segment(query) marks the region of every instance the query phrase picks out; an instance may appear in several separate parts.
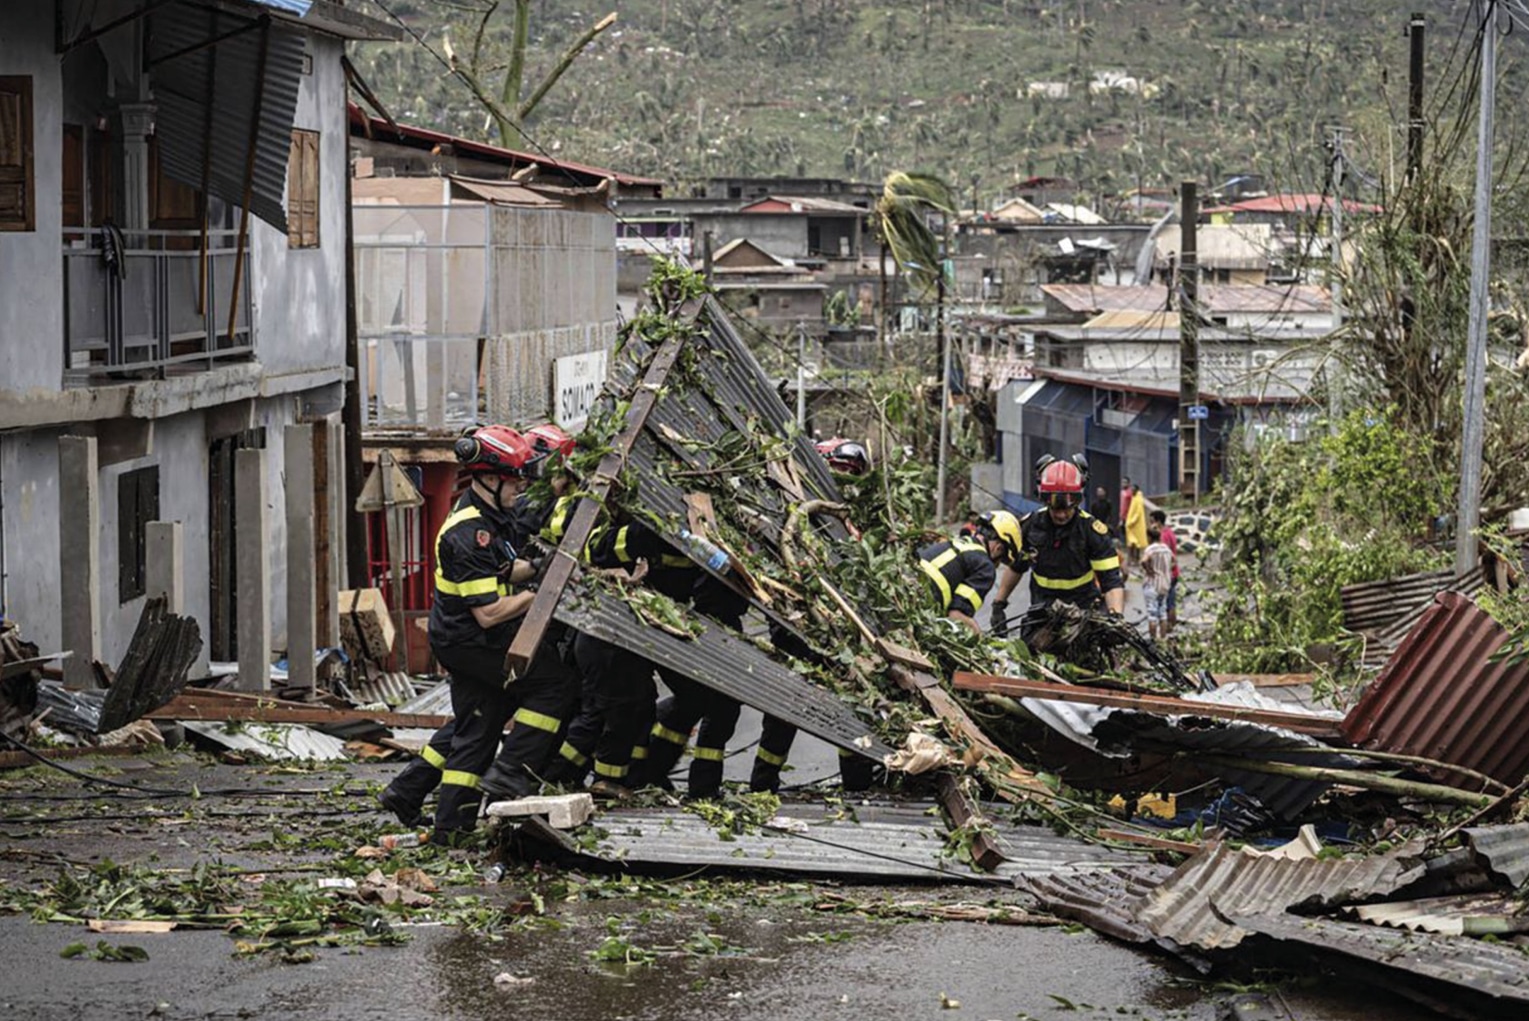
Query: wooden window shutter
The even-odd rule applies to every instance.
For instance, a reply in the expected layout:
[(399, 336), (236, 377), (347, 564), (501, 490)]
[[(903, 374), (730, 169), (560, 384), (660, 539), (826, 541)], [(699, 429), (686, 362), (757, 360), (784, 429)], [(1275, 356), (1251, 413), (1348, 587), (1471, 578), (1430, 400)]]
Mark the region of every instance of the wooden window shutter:
[(318, 247), (320, 242), (319, 231), (319, 132), (294, 128), (289, 156), (288, 194), (289, 246), (303, 248)]
[(28, 76), (0, 76), (0, 231), (35, 231), (35, 194), (33, 140), (32, 78)]
[(80, 124), (64, 124), (62, 139), (62, 186), (61, 190), (62, 222), (63, 227), (83, 227), (85, 223), (86, 170), (84, 130)]

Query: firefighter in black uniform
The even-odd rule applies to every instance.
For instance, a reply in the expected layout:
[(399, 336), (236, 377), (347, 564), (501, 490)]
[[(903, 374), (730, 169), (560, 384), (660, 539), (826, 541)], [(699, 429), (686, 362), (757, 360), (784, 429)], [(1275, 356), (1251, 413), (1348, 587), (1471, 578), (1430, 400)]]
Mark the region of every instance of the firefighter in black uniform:
[(1125, 592), (1119, 559), (1106, 525), (1080, 508), (1087, 479), (1080, 455), (1069, 461), (1050, 461), (1041, 468), (1039, 483), (1040, 497), (1047, 507), (1026, 517), (1021, 528), (1020, 554), (1000, 584), (993, 606), (992, 628), (996, 634), (1007, 634), (1006, 601), (1027, 569), (1031, 575), (1031, 614), (1027, 616), (1021, 638), (1029, 643), (1045, 619), (1036, 612), (1059, 600), (1090, 609), (1102, 603), (1111, 613), (1123, 613)]
[[(531, 458), (524, 467), (524, 476), (549, 477), (550, 499), (534, 499), (524, 491), (515, 498), (509, 517), (509, 543), (515, 554), (514, 577), (518, 583), (538, 571), (536, 561), (529, 570), (524, 566), (538, 533), (555, 532), (549, 539), (555, 544), (576, 500), (566, 494), (569, 484), (567, 473), (554, 470), (573, 452), (574, 440), (555, 425), (542, 425), (526, 431), (521, 437), (531, 445)], [(426, 797), (440, 785), (458, 720), (455, 716), (436, 732), (417, 758), (404, 768), (379, 795), (379, 802), (405, 825), (414, 826), (424, 821), (422, 808)], [(560, 636), (550, 630), (544, 641), (557, 646)], [(479, 431), (473, 428), (466, 435), (471, 438)], [(460, 501), (454, 511), (461, 511), (465, 504)], [(511, 442), (507, 437), (499, 436), (500, 441)]]
[[(509, 510), (525, 487), (537, 456), (529, 443), (514, 429), (495, 425), (481, 428), (457, 441), (455, 455), (472, 482), (437, 534), (434, 598), (429, 623), (430, 647), (449, 675), (454, 718), (449, 748), (441, 765), (441, 790), (434, 822), (437, 841), (449, 843), (475, 828), (482, 790), (500, 799), (530, 794), (536, 782), (529, 769), (540, 769), (552, 749), (576, 686), (554, 650), (544, 644), (525, 674), (505, 685), (505, 654), (534, 595), (515, 586), (529, 580), (535, 569), (519, 559), (510, 539)], [(515, 725), (496, 763), (495, 752), (512, 713)]]
[(1021, 526), (1019, 519), (1009, 511), (1001, 510), (981, 515), (972, 533), (926, 546), (918, 551), (919, 565), (931, 584), (942, 612), (979, 634), (981, 629), (974, 619), (996, 579), (996, 565), (1003, 563), (1014, 565), (1019, 559)]
[[(668, 773), (685, 749), (692, 726), (702, 723), (691, 771), (691, 793), (707, 797), (720, 789), (723, 746), (733, 730), (740, 708), (735, 701), (632, 652), (581, 634), (575, 642), (575, 659), (591, 693), (571, 728), (562, 753), (572, 768), (559, 763), (553, 775), (563, 780), (582, 778), (586, 769), (580, 759), (593, 758), (597, 792), (620, 794), (629, 788), (651, 784), (668, 786)], [(642, 583), (680, 603), (687, 603), (729, 627), (739, 628), (748, 603), (724, 584), (710, 577), (648, 526), (636, 521), (610, 527), (590, 544), (590, 564), (601, 569), (636, 568), (639, 562), (647, 564)], [(673, 693), (655, 708), (655, 669)]]
[[(750, 776), (750, 790), (776, 792), (781, 786), (781, 775), (797, 732), (796, 726), (765, 714)], [(869, 473), (871, 466), (869, 453), (861, 443), (837, 437), (816, 443), (816, 448), (841, 484), (851, 484)], [(865, 756), (839, 749), (841, 786), (847, 791), (856, 792), (868, 789), (874, 780), (875, 764)], [(797, 637), (772, 626), (771, 639), (776, 648), (787, 655), (810, 662), (818, 662), (819, 656)], [(859, 538), (858, 531), (850, 524), (851, 537)]]

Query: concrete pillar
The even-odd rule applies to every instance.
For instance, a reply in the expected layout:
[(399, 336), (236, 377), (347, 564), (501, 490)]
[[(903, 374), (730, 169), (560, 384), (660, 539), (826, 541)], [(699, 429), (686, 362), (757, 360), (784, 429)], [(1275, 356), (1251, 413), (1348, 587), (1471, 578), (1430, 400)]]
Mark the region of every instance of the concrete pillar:
[(311, 688), (315, 685), (316, 611), (314, 511), (315, 507), (313, 426), (306, 424), (286, 425), (284, 432), (285, 462), (284, 497), (286, 520), (286, 600), (288, 684)]
[(97, 441), (95, 437), (64, 436), (59, 439), (60, 612), (63, 647), (73, 654), (63, 661), (65, 685), (78, 688), (93, 688), (99, 686), (92, 665), (101, 656), (100, 597), (100, 525)]
[(329, 506), (327, 537), (330, 567), (328, 574), (330, 588), (325, 617), (320, 623), (319, 636), (324, 647), (336, 648), (340, 646), (340, 633), (338, 592), (349, 587), (347, 580), (347, 523), (351, 511), (347, 504), (346, 493), (345, 433), (343, 421), (335, 419), (327, 422), (328, 438), (326, 449), (329, 463), (328, 482), (324, 496)]
[(184, 552), (183, 525), (179, 522), (154, 521), (147, 524), (145, 540), (146, 572), (146, 595), (151, 598), (166, 596), (168, 613), (184, 615)]
[(149, 199), (152, 183), (149, 179), (149, 137), (153, 134), (155, 107), (153, 103), (124, 103), (119, 107), (122, 124), (123, 205), (120, 226), (125, 230), (144, 230), (149, 228)]
[(237, 603), (238, 688), (250, 691), (265, 691), (270, 689), (271, 629), (269, 606), (270, 571), (267, 555), (267, 473), (264, 449), (242, 449), (235, 452), (235, 487)]

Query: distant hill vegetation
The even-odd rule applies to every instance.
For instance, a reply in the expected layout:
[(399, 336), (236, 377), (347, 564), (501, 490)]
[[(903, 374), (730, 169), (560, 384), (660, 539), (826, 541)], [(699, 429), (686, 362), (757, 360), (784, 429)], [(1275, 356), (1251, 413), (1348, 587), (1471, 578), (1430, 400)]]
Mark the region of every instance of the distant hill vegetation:
[[(1347, 125), (1354, 160), (1380, 178), (1393, 172), (1405, 150), (1408, 12), (1427, 13), (1430, 109), (1454, 88), (1470, 40), (1459, 35), (1471, 5), (1431, 0), (1407, 6), (1388, 0), (1066, 0), (925, 0), (891, 4), (856, 0), (599, 0), (592, 4), (537, 0), (527, 81), (545, 72), (571, 40), (613, 8), (620, 20), (581, 56), (525, 126), (534, 144), (569, 158), (657, 176), (680, 185), (715, 175), (825, 176), (877, 180), (891, 169), (915, 169), (944, 175), (970, 205), (973, 190), (984, 207), (1008, 184), (1036, 174), (1072, 178), (1085, 198), (1174, 185), (1185, 177), (1211, 183), (1245, 171), (1264, 175), (1273, 187), (1321, 190), (1326, 127)], [(397, 117), (425, 126), (492, 141), (485, 116), (464, 87), (417, 43), (358, 48), (357, 66)], [(458, 54), (470, 47), (478, 18), (467, 9), (486, 0), (384, 0), (388, 7), (440, 49), (446, 34)], [(1499, 95), (1498, 111), (1518, 109), (1524, 32), (1501, 47), (1510, 82)], [(506, 1), (490, 20), (489, 47), (509, 37), (513, 4)]]

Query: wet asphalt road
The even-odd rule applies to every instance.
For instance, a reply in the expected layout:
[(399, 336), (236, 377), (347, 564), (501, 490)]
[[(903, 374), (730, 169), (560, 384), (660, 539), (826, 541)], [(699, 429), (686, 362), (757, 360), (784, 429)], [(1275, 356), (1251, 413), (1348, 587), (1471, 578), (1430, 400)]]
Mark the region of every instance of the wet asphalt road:
[[(814, 910), (813, 902), (834, 893), (866, 902), (939, 899), (1025, 904), (1020, 894), (987, 889), (793, 883), (771, 876), (718, 889), (713, 897), (587, 899), (549, 902), (546, 926), (509, 930), (500, 940), (442, 925), (411, 926), (405, 946), (317, 950), (311, 963), (285, 964), (274, 954), (236, 958), (233, 939), (218, 930), (109, 937), (111, 944), (142, 946), (149, 960), (124, 964), (58, 956), (65, 945), (102, 938), (80, 926), (0, 914), (0, 1020), (83, 1021), (131, 1018), (433, 1019), (690, 1019), (747, 1018), (818, 1021), (882, 1018), (992, 1019), (1214, 1021), (1225, 1016), (1234, 991), (1206, 984), (1171, 958), (1122, 945), (1076, 927), (1023, 927), (959, 922), (899, 922)], [(311, 850), (324, 835), (397, 831), (373, 810), (357, 780), (383, 780), (398, 767), (356, 765), (292, 773), (267, 767), (218, 765), (184, 754), (145, 760), (82, 760), (77, 767), (132, 783), (204, 791), (201, 799), (144, 803), (99, 797), (77, 802), (78, 781), (32, 772), (0, 775), (0, 905), (16, 890), (37, 889), (60, 874), (55, 855), (83, 864), (111, 860), (173, 870), (211, 861), (262, 871), (303, 863), (325, 869), (334, 852)], [(1299, 1021), (1422, 1021), (1435, 1015), (1331, 977), (1308, 985), (1284, 979), (1278, 989)], [(354, 789), (337, 815), (300, 797), (256, 804), (205, 793), (225, 787), (321, 790), (343, 783)], [(596, 962), (592, 953), (612, 930), (657, 954), (651, 964), (631, 968)], [(526, 879), (514, 874), (498, 887), (452, 887), (441, 895), (481, 895), (494, 905), (508, 905)], [(304, 836), (296, 850), (276, 850), (267, 839), (273, 830)], [(702, 956), (679, 950), (701, 932), (719, 951)], [(531, 981), (496, 986), (501, 974)]]

